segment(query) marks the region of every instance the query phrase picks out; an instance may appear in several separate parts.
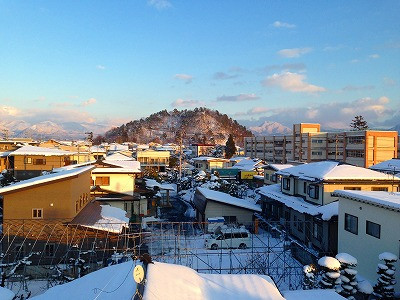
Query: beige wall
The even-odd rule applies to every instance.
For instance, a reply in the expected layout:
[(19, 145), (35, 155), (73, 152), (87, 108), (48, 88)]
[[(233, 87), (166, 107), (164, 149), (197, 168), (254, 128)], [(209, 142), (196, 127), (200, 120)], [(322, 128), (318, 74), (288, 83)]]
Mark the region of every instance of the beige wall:
[(207, 200), (207, 204), (205, 212), (205, 219), (212, 217), (232, 216), (236, 216), (237, 218), (238, 223), (240, 223), (246, 225), (250, 225), (252, 221), (253, 212), (249, 210), (216, 202)]
[[(399, 257), (400, 235), (400, 213), (356, 201), (340, 198), (339, 205), (338, 252), (346, 252), (357, 258), (358, 262), (357, 269), (360, 275), (368, 279), (375, 285), (377, 278), (376, 269), (378, 263), (382, 263), (378, 258), (379, 254), (383, 252), (391, 252)], [(358, 217), (358, 233), (357, 235), (344, 230), (344, 218), (345, 212)], [(376, 223), (381, 225), (381, 234), (380, 239), (366, 234), (366, 220)], [(398, 261), (396, 264), (396, 275), (397, 283), (395, 287), (396, 291), (400, 293), (400, 265)]]
[(111, 191), (125, 194), (132, 195), (132, 191), (134, 190), (135, 181), (134, 174), (123, 174), (111, 173), (107, 173), (107, 168), (102, 168), (106, 170), (105, 171), (104, 173), (92, 173), (91, 177), (95, 184), (96, 180), (96, 177), (109, 177), (109, 185), (100, 185), (100, 187), (108, 191)]
[[(56, 219), (54, 218), (70, 219), (74, 218), (79, 211), (85, 206), (90, 199), (90, 170), (76, 177), (72, 177), (58, 181), (49, 182), (48, 184), (34, 186), (30, 188), (13, 191), (4, 194), (4, 219), (32, 219), (32, 209), (35, 208), (43, 209), (43, 219)], [(78, 211), (76, 211), (76, 204), (78, 204)]]
[[(15, 171), (26, 170), (36, 170), (49, 171), (53, 169), (53, 168), (57, 168), (65, 166), (65, 161), (63, 160), (69, 161), (70, 157), (71, 156), (51, 156), (31, 155), (27, 155), (25, 156), (21, 155), (17, 155), (15, 156), (14, 157), (14, 169)], [(33, 159), (45, 159), (46, 163), (47, 164), (41, 165), (36, 165), (32, 162), (35, 160)], [(31, 159), (32, 163), (25, 163), (25, 157)]]

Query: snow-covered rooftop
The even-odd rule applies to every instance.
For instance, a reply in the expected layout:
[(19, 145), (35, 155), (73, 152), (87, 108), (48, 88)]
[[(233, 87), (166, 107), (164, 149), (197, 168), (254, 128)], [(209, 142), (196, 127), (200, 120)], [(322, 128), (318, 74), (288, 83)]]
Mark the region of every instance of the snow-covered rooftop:
[(126, 161), (133, 160), (133, 157), (131, 156), (126, 155), (122, 153), (117, 152), (106, 156), (105, 159), (108, 161)]
[(144, 293), (143, 298), (149, 300), (159, 300), (157, 299), (170, 300), (180, 299), (205, 300), (209, 299), (218, 300), (234, 299), (237, 300), (249, 300), (264, 299), (285, 300), (270, 277), (265, 275), (245, 274), (201, 274), (190, 268), (184, 266), (164, 263), (155, 262), (154, 264), (149, 264), (148, 267), (147, 281)]
[(11, 156), (18, 155), (30, 155), (51, 156), (59, 156), (72, 155), (76, 153), (77, 152), (66, 151), (55, 148), (49, 148), (26, 145), (14, 151), (10, 154)]
[(131, 160), (109, 160), (107, 159), (102, 161), (103, 163), (114, 166), (118, 168), (120, 168), (129, 169), (139, 173), (141, 172), (141, 166), (139, 161)]
[(278, 171), (293, 167), (295, 165), (289, 164), (269, 164), (265, 167), (270, 167), (274, 170)]
[(309, 300), (313, 299), (324, 300), (342, 300), (346, 299), (337, 293), (335, 290), (331, 289), (314, 289), (312, 290), (298, 290), (284, 291), (283, 294), (286, 300)]
[(15, 294), (10, 290), (6, 288), (2, 287), (0, 287), (0, 299), (5, 300), (10, 300), (15, 299)]
[(177, 189), (176, 184), (160, 183), (153, 179), (147, 179), (147, 178), (145, 179), (146, 187), (147, 187), (151, 189), (154, 189), (154, 187), (157, 187), (164, 190), (176, 191)]
[(364, 191), (342, 190), (335, 190), (333, 195), (353, 200), (371, 204), (387, 208), (393, 210), (400, 211), (400, 192), (394, 192), (396, 193), (381, 191)]
[(41, 184), (50, 182), (61, 179), (72, 177), (83, 173), (92, 170), (95, 166), (85, 166), (87, 167), (76, 168), (60, 171), (56, 173), (52, 173), (45, 175), (40, 176), (25, 180), (0, 188), (0, 194), (3, 194), (12, 191)]
[(129, 222), (129, 218), (126, 217), (127, 212), (119, 208), (108, 205), (101, 205), (97, 202), (89, 202), (85, 207), (71, 222), (71, 224), (78, 224), (86, 227), (100, 230), (110, 232), (118, 233), (122, 232), (123, 228), (128, 226)]
[[(322, 162), (317, 162), (300, 165), (278, 171), (277, 174), (282, 175), (289, 176), (293, 176), (297, 177), (301, 179), (314, 181), (321, 180), (384, 180), (393, 179), (392, 176), (368, 169), (360, 167), (345, 164), (341, 164), (335, 161), (320, 161)], [(395, 178), (396, 181), (400, 181), (400, 178), (396, 177)]]
[(240, 207), (259, 212), (261, 212), (261, 208), (257, 205), (246, 200), (234, 197), (226, 193), (221, 192), (208, 189), (199, 187), (196, 189), (206, 198), (210, 200)]
[(399, 173), (400, 171), (400, 160), (399, 158), (396, 158), (388, 160), (372, 166), (371, 165), (370, 169), (379, 171), (383, 171), (390, 172)]
[(255, 169), (256, 168), (261, 167), (265, 166), (261, 164), (261, 160), (255, 159), (256, 160), (250, 159), (242, 159), (231, 168), (235, 169), (239, 169), (245, 171), (250, 171)]
[(323, 220), (330, 220), (333, 216), (338, 215), (338, 203), (337, 201), (321, 206), (314, 205), (307, 202), (302, 198), (294, 196), (287, 195), (282, 193), (280, 189), (280, 184), (276, 184), (272, 185), (260, 187), (257, 191), (262, 195), (285, 204), (286, 206), (291, 208), (301, 213), (306, 213), (313, 216), (320, 215)]
[(203, 156), (199, 156), (201, 157), (196, 157), (192, 159), (195, 161), (216, 161), (229, 162), (229, 160), (228, 159), (213, 157)]

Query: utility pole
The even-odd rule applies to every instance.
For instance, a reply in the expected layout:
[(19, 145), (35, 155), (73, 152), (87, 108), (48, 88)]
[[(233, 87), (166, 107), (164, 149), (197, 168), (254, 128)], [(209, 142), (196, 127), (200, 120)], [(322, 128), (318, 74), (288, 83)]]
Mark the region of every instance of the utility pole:
[(87, 136), (87, 140), (89, 143), (89, 150), (88, 161), (90, 161), (91, 151), (91, 146), (93, 142), (93, 132), (85, 132), (85, 133)]

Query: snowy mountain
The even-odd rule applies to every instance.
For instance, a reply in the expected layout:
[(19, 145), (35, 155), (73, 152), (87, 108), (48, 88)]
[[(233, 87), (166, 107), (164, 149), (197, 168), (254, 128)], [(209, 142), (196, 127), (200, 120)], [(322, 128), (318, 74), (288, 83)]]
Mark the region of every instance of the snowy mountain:
[(183, 143), (208, 143), (225, 144), (229, 135), (232, 134), (236, 144), (243, 145), (243, 137), (252, 136), (251, 132), (237, 122), (226, 115), (215, 110), (211, 110), (206, 108), (196, 108), (193, 110), (184, 110), (180, 111), (176, 109), (170, 111), (164, 110), (153, 114), (148, 117), (133, 121), (116, 128), (112, 129), (105, 134), (106, 141), (119, 141), (117, 142), (131, 141), (141, 143), (156, 142), (160, 143), (173, 142), (177, 141), (179, 131), (184, 130)]
[(57, 123), (50, 121), (45, 121), (33, 124), (31, 124), (23, 120), (4, 121), (4, 120), (0, 122), (0, 130), (4, 132), (7, 129), (9, 137), (27, 137), (37, 139), (48, 139), (52, 138), (59, 139), (81, 139), (86, 137), (85, 132), (91, 131), (95, 134), (103, 134), (109, 127), (99, 124), (71, 122), (61, 123)]
[(284, 135), (292, 133), (291, 129), (281, 124), (281, 123), (269, 121), (265, 121), (264, 123), (259, 126), (254, 126), (249, 129), (256, 135), (262, 136), (264, 135), (268, 136), (269, 135)]

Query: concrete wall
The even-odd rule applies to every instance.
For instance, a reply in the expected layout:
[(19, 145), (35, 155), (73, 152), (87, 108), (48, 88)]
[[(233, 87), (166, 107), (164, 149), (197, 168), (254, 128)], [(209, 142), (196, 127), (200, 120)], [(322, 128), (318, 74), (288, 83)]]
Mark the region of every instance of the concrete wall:
[(96, 177), (109, 177), (109, 185), (102, 186), (102, 184), (100, 187), (108, 191), (116, 192), (119, 193), (132, 195), (132, 190), (134, 190), (134, 186), (135, 182), (134, 174), (123, 174), (111, 173), (107, 173), (107, 168), (102, 168), (104, 169), (104, 173), (92, 173), (92, 178), (95, 183), (96, 181)]
[[(378, 277), (376, 273), (377, 264), (382, 263), (378, 258), (379, 254), (383, 252), (391, 252), (399, 257), (400, 241), (400, 213), (383, 208), (378, 207), (356, 201), (340, 198), (339, 203), (338, 246), (338, 252), (345, 252), (350, 254), (357, 258), (358, 262), (357, 270), (359, 274), (370, 280), (374, 285)], [(344, 230), (344, 222), (345, 212), (358, 217), (358, 233), (357, 235)], [(380, 239), (366, 234), (366, 220), (376, 223), (381, 225), (381, 232)], [(397, 283), (395, 286), (396, 291), (400, 293), (400, 265), (398, 261), (396, 264), (396, 273)]]

